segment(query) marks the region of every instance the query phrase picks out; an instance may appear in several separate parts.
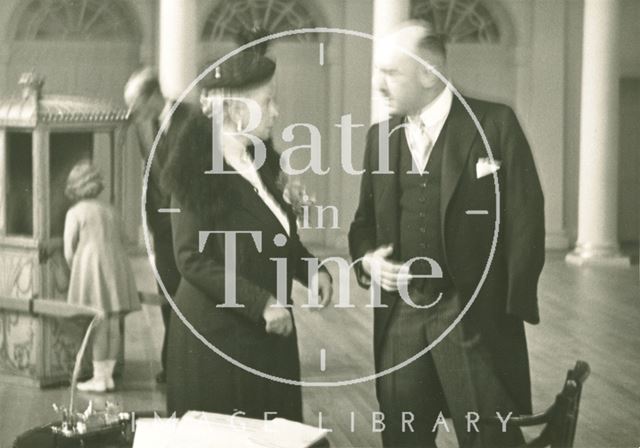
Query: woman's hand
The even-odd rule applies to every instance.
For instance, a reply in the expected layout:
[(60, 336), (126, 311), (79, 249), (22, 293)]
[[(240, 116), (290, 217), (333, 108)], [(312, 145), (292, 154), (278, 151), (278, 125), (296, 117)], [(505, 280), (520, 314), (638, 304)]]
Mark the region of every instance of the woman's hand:
[(320, 301), (320, 306), (323, 308), (329, 305), (331, 301), (333, 293), (332, 278), (329, 273), (321, 270), (318, 274), (318, 290)]
[(270, 333), (282, 336), (287, 336), (293, 331), (293, 323), (291, 315), (287, 308), (277, 305), (277, 302), (272, 296), (267, 302), (263, 312), (263, 317), (266, 323), (265, 329), (267, 333)]
[(325, 270), (314, 273), (310, 278), (308, 288), (308, 303), (303, 305), (302, 308), (307, 308), (312, 311), (322, 310), (330, 304), (333, 294), (332, 276)]

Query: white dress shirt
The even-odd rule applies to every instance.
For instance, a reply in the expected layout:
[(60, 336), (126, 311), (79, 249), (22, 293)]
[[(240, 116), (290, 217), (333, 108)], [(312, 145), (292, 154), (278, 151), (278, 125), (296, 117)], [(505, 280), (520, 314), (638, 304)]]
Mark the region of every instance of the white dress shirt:
[(255, 167), (251, 158), (244, 147), (234, 140), (228, 138), (223, 144), (225, 161), (239, 174), (253, 186), (254, 190), (280, 223), (288, 235), (290, 235), (290, 225), (287, 215), (272, 195), (268, 191)]
[(450, 111), (453, 99), (453, 95), (450, 89), (445, 87), (442, 92), (417, 115), (407, 117), (407, 125), (405, 133), (410, 150), (415, 164), (420, 174), (424, 173), (433, 147), (439, 136), (443, 128)]

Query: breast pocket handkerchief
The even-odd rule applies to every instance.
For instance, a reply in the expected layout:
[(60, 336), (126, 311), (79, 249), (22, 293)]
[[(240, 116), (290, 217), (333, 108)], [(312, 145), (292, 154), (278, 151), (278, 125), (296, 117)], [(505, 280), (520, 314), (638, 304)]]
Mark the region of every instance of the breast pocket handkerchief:
[(485, 158), (479, 158), (476, 164), (476, 178), (479, 179), (485, 176), (492, 174), (496, 172), (500, 169), (501, 164), (500, 160)]

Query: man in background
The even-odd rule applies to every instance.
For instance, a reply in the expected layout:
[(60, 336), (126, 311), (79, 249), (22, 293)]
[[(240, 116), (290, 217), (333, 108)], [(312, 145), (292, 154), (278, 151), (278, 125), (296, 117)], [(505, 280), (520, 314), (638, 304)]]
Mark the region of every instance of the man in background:
[[(505, 105), (464, 98), (480, 123), (492, 151), (489, 155), (479, 130), (462, 103), (437, 75), (398, 49), (399, 45), (434, 66), (440, 73), (446, 73), (446, 53), (443, 40), (427, 22), (412, 21), (391, 35), (378, 60), (379, 88), (388, 101), (392, 118), (372, 126), (367, 138), (359, 204), (349, 234), (350, 254), (356, 263), (356, 274), (362, 287), (381, 286), (381, 306), (374, 310), (374, 347), (376, 372), (386, 371), (422, 352), (428, 345), (440, 340), (432, 349), (405, 366), (378, 379), (375, 390), (387, 425), (382, 435), (385, 447), (435, 447), (436, 429), (445, 429), (443, 415), (451, 415), (460, 447), (487, 447), (520, 446), (524, 441), (517, 427), (502, 431), (500, 425), (482, 425), (476, 417), (506, 416), (532, 412), (528, 356), (523, 322), (538, 323), (537, 284), (544, 261), (544, 220), (543, 197), (530, 148), (513, 111)], [(477, 297), (460, 322), (455, 321), (477, 291)], [(410, 272), (403, 272), (401, 265), (415, 259)], [(499, 218), (499, 234), (494, 246), (494, 227)], [(496, 202), (496, 177), (499, 185), (500, 201)], [(388, 142), (388, 159), (381, 154)], [(492, 254), (491, 269), (484, 270)]]
[[(180, 131), (190, 115), (197, 112), (196, 108), (185, 103), (178, 104), (173, 114), (169, 117), (170, 110), (175, 104), (163, 96), (157, 74), (151, 67), (145, 67), (133, 73), (126, 84), (124, 94), (125, 102), (128, 108), (133, 131), (143, 162), (148, 163), (153, 143), (164, 121), (169, 120), (159, 139), (150, 168), (147, 187), (146, 210), (147, 223), (153, 237), (153, 247), (156, 268), (169, 295), (174, 296), (180, 280), (180, 275), (175, 263), (170, 215), (159, 211), (159, 209), (170, 207), (170, 197), (163, 189), (161, 183), (162, 172), (171, 152), (175, 151)], [(161, 309), (165, 331), (161, 354), (162, 370), (155, 378), (158, 383), (166, 383), (167, 336), (171, 307), (167, 301), (163, 301)], [(164, 294), (158, 285), (159, 294)]]

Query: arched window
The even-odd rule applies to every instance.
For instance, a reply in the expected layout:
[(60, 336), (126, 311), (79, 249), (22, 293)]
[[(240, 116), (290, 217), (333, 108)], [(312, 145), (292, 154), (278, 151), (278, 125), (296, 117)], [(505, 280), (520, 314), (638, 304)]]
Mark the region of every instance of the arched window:
[(446, 35), (449, 41), (455, 43), (497, 43), (501, 41), (501, 31), (497, 22), (487, 7), (479, 0), (411, 0), (412, 17), (428, 20), (435, 26), (437, 32)]
[(122, 0), (31, 0), (18, 20), (15, 36), (16, 40), (47, 40), (92, 41), (97, 40), (108, 41), (130, 41), (138, 38), (137, 27), (128, 5)]
[[(265, 30), (270, 33), (276, 33), (299, 28), (311, 28), (319, 26), (317, 19), (304, 2), (300, 0), (236, 0), (232, 1), (219, 1), (208, 17), (203, 28), (202, 40), (209, 41), (233, 40), (245, 30), (257, 27)], [(315, 33), (310, 34), (297, 34), (291, 38), (300, 41), (318, 41), (319, 35)]]

